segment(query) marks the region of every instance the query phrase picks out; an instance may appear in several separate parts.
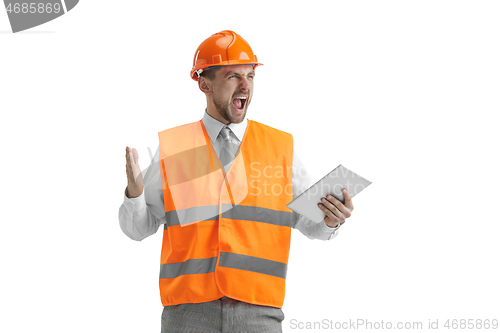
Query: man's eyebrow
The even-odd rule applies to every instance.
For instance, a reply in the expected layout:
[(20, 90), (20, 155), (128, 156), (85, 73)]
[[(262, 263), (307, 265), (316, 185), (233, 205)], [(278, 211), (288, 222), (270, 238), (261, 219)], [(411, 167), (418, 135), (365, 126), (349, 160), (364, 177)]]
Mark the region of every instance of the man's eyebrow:
[[(238, 72), (232, 71), (229, 72), (225, 74), (225, 76), (230, 75), (234, 75), (243, 76), (245, 75)], [(249, 72), (248, 75), (250, 75), (250, 74), (255, 76), (255, 71), (251, 71), (253, 72)]]

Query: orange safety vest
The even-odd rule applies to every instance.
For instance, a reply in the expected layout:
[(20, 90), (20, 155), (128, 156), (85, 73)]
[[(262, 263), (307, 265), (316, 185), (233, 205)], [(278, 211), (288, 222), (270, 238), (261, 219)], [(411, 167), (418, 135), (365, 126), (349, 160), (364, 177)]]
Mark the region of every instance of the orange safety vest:
[(249, 303), (282, 308), (285, 295), (285, 283), (294, 213), (285, 206), (293, 199), (292, 182), (293, 135), (250, 120), (235, 158), (226, 174), (213, 147), (202, 120), (159, 132), (160, 164), (167, 224), (164, 225), (160, 273), (160, 293), (163, 306), (187, 303), (199, 303), (215, 300), (225, 296)]

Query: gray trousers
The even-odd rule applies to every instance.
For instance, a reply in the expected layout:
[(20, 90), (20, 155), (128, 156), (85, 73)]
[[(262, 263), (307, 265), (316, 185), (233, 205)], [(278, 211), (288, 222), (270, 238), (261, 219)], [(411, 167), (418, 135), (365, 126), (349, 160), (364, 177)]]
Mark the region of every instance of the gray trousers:
[(208, 302), (200, 303), (188, 303), (176, 305), (165, 306), (162, 313), (161, 326), (161, 333), (210, 333), (214, 332), (233, 333), (282, 333), (282, 328), (281, 323), (284, 319), (284, 314), (281, 309), (267, 306), (255, 305), (232, 299), (225, 296), (220, 299)]

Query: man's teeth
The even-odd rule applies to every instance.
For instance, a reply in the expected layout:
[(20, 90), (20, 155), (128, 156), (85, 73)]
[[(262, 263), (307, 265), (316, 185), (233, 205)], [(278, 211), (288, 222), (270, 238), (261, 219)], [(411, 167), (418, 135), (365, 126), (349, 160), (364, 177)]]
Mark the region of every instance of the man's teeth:
[(236, 97), (236, 99), (242, 99), (246, 100), (248, 98), (246, 97)]

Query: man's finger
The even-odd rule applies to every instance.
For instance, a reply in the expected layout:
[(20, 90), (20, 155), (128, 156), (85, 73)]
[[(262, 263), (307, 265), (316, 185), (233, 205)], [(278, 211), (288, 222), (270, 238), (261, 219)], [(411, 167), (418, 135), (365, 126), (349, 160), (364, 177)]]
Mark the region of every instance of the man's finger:
[(331, 211), (328, 210), (323, 204), (319, 203), (318, 206), (323, 212), (328, 217), (333, 218), (332, 215)]
[[(344, 205), (342, 202), (331, 195), (327, 195), (326, 199), (334, 205), (339, 212), (339, 214), (335, 214), (340, 218), (343, 219), (350, 216), (350, 210), (344, 206)], [(334, 213), (336, 212), (332, 210)]]
[(139, 158), (137, 150), (134, 148), (130, 149), (129, 149), (128, 153), (128, 157), (132, 165), (136, 165), (138, 164), (138, 160)]
[(131, 182), (136, 183), (137, 183), (139, 173), (140, 175), (140, 170), (138, 171), (133, 169), (137, 169), (136, 163), (134, 163), (134, 161), (133, 150), (127, 146), (126, 149), (126, 170), (129, 183)]
[(337, 216), (340, 214), (339, 209), (330, 201), (324, 198), (321, 199), (323, 205), (334, 214)]
[(336, 198), (335, 197), (331, 195), (327, 195), (326, 198), (327, 200), (333, 204), (337, 208), (341, 211), (344, 209), (344, 206), (341, 201)]
[(352, 211), (353, 210), (353, 206), (352, 199), (350, 195), (347, 190), (348, 189), (344, 189), (343, 191), (344, 199), (344, 203), (345, 207), (346, 207)]
[(129, 165), (131, 161), (130, 154), (130, 149), (127, 145), (126, 150), (126, 160)]
[(320, 203), (321, 204), (318, 204), (319, 207), (331, 221), (336, 222), (342, 221), (341, 220), (341, 219), (324, 205)]

